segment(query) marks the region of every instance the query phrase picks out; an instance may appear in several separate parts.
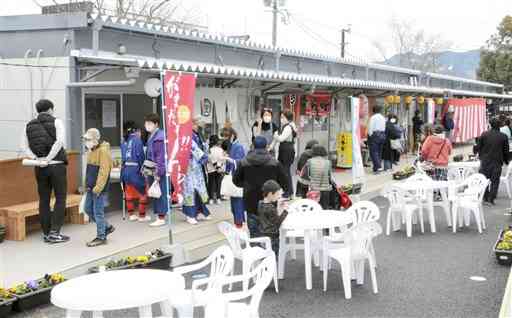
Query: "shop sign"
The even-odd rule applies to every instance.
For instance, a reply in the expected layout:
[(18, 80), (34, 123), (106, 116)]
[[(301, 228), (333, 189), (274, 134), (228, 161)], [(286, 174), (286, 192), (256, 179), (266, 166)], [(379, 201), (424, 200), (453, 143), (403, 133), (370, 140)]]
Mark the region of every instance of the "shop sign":
[(170, 176), (175, 195), (180, 195), (182, 190), (182, 184), (185, 178), (187, 171), (189, 162), (192, 143), (192, 124), (194, 104), (194, 99), (196, 83), (196, 75), (178, 72), (166, 71), (163, 75), (164, 90), (163, 99), (163, 114), (165, 114), (165, 128), (167, 143), (166, 151), (167, 159), (167, 172)]

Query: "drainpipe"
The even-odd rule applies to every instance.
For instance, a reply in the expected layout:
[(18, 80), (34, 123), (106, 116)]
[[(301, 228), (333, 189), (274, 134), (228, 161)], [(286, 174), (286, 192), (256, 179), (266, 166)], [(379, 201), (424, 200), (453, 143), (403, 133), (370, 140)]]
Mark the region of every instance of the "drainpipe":
[(99, 37), (99, 33), (102, 28), (102, 25), (97, 22), (95, 22), (92, 28), (92, 45), (93, 53), (94, 55), (98, 55), (99, 48), (99, 44), (100, 40)]
[(77, 82), (69, 83), (68, 82), (67, 87), (117, 87), (130, 86), (135, 84), (136, 83), (136, 79), (128, 79), (130, 80), (120, 81), (109, 81), (87, 82)]
[[(29, 73), (29, 77), (30, 93), (30, 114), (31, 118), (30, 119), (32, 118), (34, 114), (33, 97), (32, 77), (32, 72), (30, 67), (27, 67), (27, 69)], [(32, 55), (32, 51), (33, 50), (29, 49), (25, 52), (24, 59), (24, 64), (27, 65), (28, 65), (28, 57)]]
[[(41, 85), (40, 90), (40, 98), (41, 100), (44, 96), (43, 97), (44, 91), (43, 93), (44, 87), (44, 73), (43, 68), (39, 68), (40, 72), (40, 79)], [(39, 66), (40, 64), (40, 58), (44, 51), (43, 49), (39, 49), (37, 52), (36, 57), (36, 66)]]

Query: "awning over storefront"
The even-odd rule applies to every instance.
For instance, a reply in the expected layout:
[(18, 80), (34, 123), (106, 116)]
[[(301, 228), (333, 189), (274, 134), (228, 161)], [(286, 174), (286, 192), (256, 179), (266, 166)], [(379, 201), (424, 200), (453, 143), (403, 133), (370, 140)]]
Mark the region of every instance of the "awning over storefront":
[(440, 95), (450, 94), (454, 96), (475, 96), (489, 98), (493, 98), (512, 99), (512, 95), (508, 95), (485, 92), (480, 92), (429, 87), (398, 84), (376, 81), (353, 79), (331, 76), (324, 76), (313, 74), (309, 74), (286, 72), (279, 72), (268, 70), (263, 70), (226, 65), (222, 66), (212, 64), (188, 61), (169, 59), (157, 59), (149, 57), (129, 55), (121, 55), (110, 52), (101, 51), (96, 54), (91, 50), (82, 49), (72, 51), (71, 56), (76, 57), (79, 61), (96, 63), (100, 64), (121, 65), (158, 70), (162, 70), (166, 69), (187, 72), (191, 72), (208, 75), (228, 78), (283, 82), (330, 87), (364, 89), (423, 94)]

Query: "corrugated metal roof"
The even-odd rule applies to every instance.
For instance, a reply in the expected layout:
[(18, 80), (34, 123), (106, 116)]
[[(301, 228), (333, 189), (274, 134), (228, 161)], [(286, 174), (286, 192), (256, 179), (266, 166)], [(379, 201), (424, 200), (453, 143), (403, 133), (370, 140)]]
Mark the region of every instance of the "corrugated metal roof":
[(472, 96), (483, 96), (493, 98), (508, 98), (512, 99), (512, 95), (505, 95), (482, 92), (476, 92), (417, 86), (397, 84), (385, 82), (343, 78), (339, 77), (332, 77), (313, 74), (304, 74), (288, 72), (279, 72), (232, 66), (222, 66), (206, 63), (169, 59), (156, 59), (142, 56), (124, 55), (118, 55), (111, 52), (100, 52), (96, 55), (92, 50), (71, 50), (71, 55), (83, 61), (88, 61), (100, 63), (136, 66), (153, 69), (164, 70), (168, 69), (172, 70), (205, 74), (234, 78), (284, 82), (291, 82), (301, 84), (316, 84), (320, 86), (355, 88), (405, 92), (439, 95), (443, 95), (447, 92), (451, 92), (455, 95)]
[[(368, 67), (375, 69), (385, 70), (413, 75), (419, 75), (423, 73), (417, 70), (369, 62), (361, 58), (341, 58), (295, 49), (278, 47), (274, 49), (271, 45), (242, 40), (222, 35), (188, 30), (175, 27), (164, 26), (157, 24), (149, 23), (106, 15), (90, 14), (93, 20), (100, 21), (104, 26), (119, 29), (135, 29), (140, 32), (157, 33), (164, 35), (186, 39), (207, 42), (235, 47), (264, 51), (270, 53), (279, 53), (293, 56), (330, 62), (357, 66)], [(502, 88), (504, 86), (499, 84), (446, 75), (434, 73), (424, 73), (428, 76), (438, 79), (443, 79)]]

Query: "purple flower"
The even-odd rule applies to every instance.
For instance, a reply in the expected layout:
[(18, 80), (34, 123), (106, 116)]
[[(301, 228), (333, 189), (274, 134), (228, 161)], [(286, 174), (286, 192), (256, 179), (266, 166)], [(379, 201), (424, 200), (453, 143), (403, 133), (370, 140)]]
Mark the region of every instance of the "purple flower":
[(39, 285), (37, 281), (33, 280), (29, 281), (26, 282), (28, 288), (32, 290), (37, 290)]

